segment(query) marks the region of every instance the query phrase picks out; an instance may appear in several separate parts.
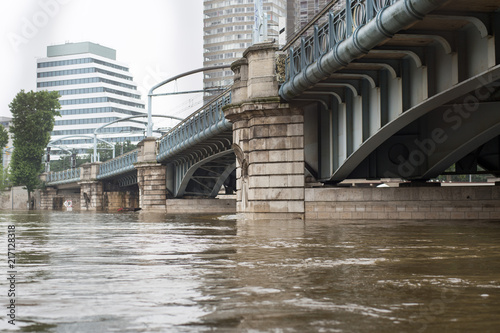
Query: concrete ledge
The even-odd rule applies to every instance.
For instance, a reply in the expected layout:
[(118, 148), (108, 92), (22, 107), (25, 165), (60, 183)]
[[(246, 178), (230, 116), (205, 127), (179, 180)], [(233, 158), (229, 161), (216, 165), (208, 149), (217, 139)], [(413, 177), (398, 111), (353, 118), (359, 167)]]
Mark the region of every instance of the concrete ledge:
[(479, 187), (450, 187), (428, 188), (305, 188), (305, 213), (306, 219), (332, 219), (336, 220), (363, 219), (385, 219), (390, 220), (413, 219), (447, 219), (451, 220), (500, 219), (500, 188), (493, 186), (483, 186)]
[(236, 199), (166, 199), (166, 212), (169, 214), (178, 214), (187, 213), (191, 214), (206, 213), (217, 213), (232, 214), (236, 213)]

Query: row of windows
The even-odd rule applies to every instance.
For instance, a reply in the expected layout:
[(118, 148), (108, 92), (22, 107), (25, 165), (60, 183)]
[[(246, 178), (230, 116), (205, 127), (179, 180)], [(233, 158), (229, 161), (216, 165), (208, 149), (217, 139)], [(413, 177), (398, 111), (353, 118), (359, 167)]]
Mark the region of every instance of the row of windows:
[(99, 73), (100, 73), (120, 78), (127, 80), (132, 81), (132, 77), (104, 70), (97, 68), (82, 68), (80, 69), (64, 70), (48, 72), (38, 73), (37, 76), (39, 78), (51, 77), (55, 76), (74, 75), (78, 74)]
[(235, 34), (237, 35), (224, 36), (212, 38), (209, 38), (205, 39), (205, 45), (207, 44), (220, 43), (229, 41), (238, 40), (252, 39), (252, 34)]
[(254, 16), (239, 16), (235, 17), (230, 17), (223, 19), (215, 21), (210, 21), (212, 22), (207, 21), (205, 24), (205, 27), (216, 26), (223, 24), (226, 24), (236, 22), (253, 22), (254, 20)]
[(99, 103), (112, 102), (125, 105), (141, 108), (144, 108), (144, 105), (142, 104), (135, 103), (116, 99), (107, 97), (97, 97), (95, 98), (86, 98), (80, 99), (66, 100), (60, 101), (60, 104), (63, 105), (85, 104), (94, 103)]
[(227, 0), (227, 1), (211, 4), (205, 4), (204, 6), (204, 10), (207, 10), (217, 8), (230, 6), (232, 5), (243, 4), (247, 3), (248, 4), (253, 4), (254, 2), (254, 0)]
[[(89, 134), (93, 134), (95, 129), (90, 128), (92, 129), (82, 129), (66, 130), (52, 131), (51, 135), (53, 136), (70, 135)], [(131, 127), (106, 127), (102, 129), (101, 128), (100, 133), (119, 133), (124, 132), (141, 131), (145, 130), (143, 128)]]
[(99, 60), (92, 58), (81, 58), (79, 59), (74, 59), (48, 62), (38, 63), (38, 68), (42, 68), (51, 67), (71, 65), (87, 63), (95, 63), (110, 67), (128, 72), (130, 70), (126, 67)]
[(235, 13), (243, 13), (245, 12), (250, 13), (254, 12), (254, 7), (239, 7), (235, 8), (230, 8), (223, 10), (219, 10), (205, 13), (205, 18), (209, 18), (218, 17)]
[(119, 119), (121, 118), (115, 117), (106, 117), (102, 118), (93, 118), (81, 119), (77, 119), (59, 120), (55, 121), (55, 126), (68, 125), (88, 124), (101, 123), (108, 123)]
[(212, 55), (205, 57), (205, 61), (210, 61), (224, 59), (231, 59), (236, 57), (236, 53), (235, 52), (231, 52), (229, 53)]
[(140, 99), (140, 95), (137, 95), (120, 91), (108, 88), (100, 87), (96, 87), (92, 88), (85, 88), (66, 90), (62, 90), (58, 92), (62, 96), (66, 95), (83, 94), (93, 93), (106, 92), (124, 96), (137, 99)]
[(205, 74), (204, 77), (205, 79), (218, 78), (216, 77), (230, 76), (234, 75), (232, 71), (216, 71), (218, 72), (213, 72)]
[(64, 110), (60, 110), (60, 113), (62, 116), (67, 115), (83, 114), (100, 113), (109, 113), (113, 112), (130, 115), (143, 115), (144, 113), (136, 111), (132, 111), (118, 108), (110, 107), (101, 107), (99, 108), (94, 108), (76, 109)]
[(230, 79), (226, 79), (224, 80), (216, 81), (212, 81), (204, 82), (204, 88), (214, 88), (227, 86), (232, 84), (234, 80)]
[(73, 79), (69, 80), (62, 80), (46, 82), (41, 82), (37, 83), (37, 87), (40, 88), (57, 86), (82, 84), (95, 83), (101, 82), (123, 87), (128, 89), (137, 90), (136, 86), (126, 84), (102, 78), (94, 77), (92, 78)]
[(220, 34), (225, 32), (240, 31), (249, 30), (253, 30), (253, 25), (236, 25), (234, 26), (230, 26), (222, 28), (223, 27), (219, 28), (210, 30), (210, 29), (205, 30), (204, 33), (205, 35), (209, 35)]
[(225, 50), (230, 50), (239, 49), (243, 48), (243, 49), (248, 47), (251, 46), (251, 43), (236, 43), (232, 44), (227, 44), (214, 46), (205, 48), (205, 52), (215, 52)]

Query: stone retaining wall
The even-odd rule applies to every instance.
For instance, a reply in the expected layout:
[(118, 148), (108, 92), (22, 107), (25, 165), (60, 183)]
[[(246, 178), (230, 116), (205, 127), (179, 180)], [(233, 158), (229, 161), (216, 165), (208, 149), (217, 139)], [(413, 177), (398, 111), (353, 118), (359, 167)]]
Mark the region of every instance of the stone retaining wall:
[(123, 191), (121, 192), (104, 192), (104, 209), (111, 212), (116, 211), (120, 208), (139, 208), (139, 201), (138, 192), (132, 191)]
[(365, 219), (393, 220), (410, 219), (448, 219), (452, 220), (477, 219), (500, 219), (500, 186), (462, 187), (449, 186), (451, 187), (391, 188), (305, 188), (305, 219), (337, 220), (354, 219), (358, 220)]
[(57, 189), (49, 187), (41, 191), (40, 202), (39, 208), (42, 210), (67, 210), (66, 206), (63, 206), (65, 202), (70, 200), (72, 204), (72, 210), (80, 210), (81, 206), (80, 207), (81, 202), (80, 197), (80, 191), (76, 190), (65, 190)]
[(236, 213), (236, 199), (167, 199), (166, 204), (166, 212), (169, 214), (176, 214), (189, 213), (196, 214), (200, 213), (207, 214), (215, 213), (226, 214), (232, 214)]

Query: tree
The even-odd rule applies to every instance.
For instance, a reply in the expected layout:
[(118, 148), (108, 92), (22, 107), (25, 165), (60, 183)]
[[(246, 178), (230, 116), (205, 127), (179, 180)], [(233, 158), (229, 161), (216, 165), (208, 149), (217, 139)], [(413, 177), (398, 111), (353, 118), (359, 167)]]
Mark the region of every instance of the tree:
[(129, 152), (136, 149), (138, 145), (130, 143), (130, 139), (122, 143), (117, 143), (115, 146), (115, 152), (116, 156), (117, 156), (128, 153)]
[(26, 93), (23, 89), (20, 91), (9, 105), (13, 117), (10, 131), (13, 135), (13, 141), (14, 149), (11, 164), (11, 180), (14, 185), (25, 185), (28, 192), (28, 200), (31, 209), (31, 192), (40, 185), (39, 175), (42, 171), (42, 157), (45, 148), (50, 140), (50, 134), (53, 129), (55, 122), (55, 116), (61, 116), (57, 110), (61, 108), (59, 101), (60, 94), (56, 91), (52, 92), (45, 91), (35, 92), (31, 91)]
[[(7, 130), (1, 125), (0, 126), (0, 146), (2, 149), (6, 147), (7, 144), (9, 139)], [(3, 161), (3, 151), (0, 160), (1, 161)]]

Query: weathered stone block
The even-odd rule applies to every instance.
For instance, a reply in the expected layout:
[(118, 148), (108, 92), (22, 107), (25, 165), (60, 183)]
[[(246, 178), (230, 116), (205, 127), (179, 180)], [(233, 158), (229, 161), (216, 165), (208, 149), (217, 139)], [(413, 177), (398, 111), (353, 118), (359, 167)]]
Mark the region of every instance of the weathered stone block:
[(272, 137), (286, 137), (287, 135), (287, 126), (289, 125), (283, 124), (277, 124), (273, 125), (270, 125), (269, 128), (269, 136)]
[(287, 127), (286, 135), (289, 136), (303, 136), (304, 134), (304, 127), (302, 123), (297, 123), (299, 124), (288, 124)]
[(255, 176), (249, 178), (249, 188), (268, 188), (270, 185), (270, 176)]
[(266, 150), (262, 151), (253, 151), (249, 153), (249, 163), (264, 163), (269, 162), (269, 158), (270, 152)]

